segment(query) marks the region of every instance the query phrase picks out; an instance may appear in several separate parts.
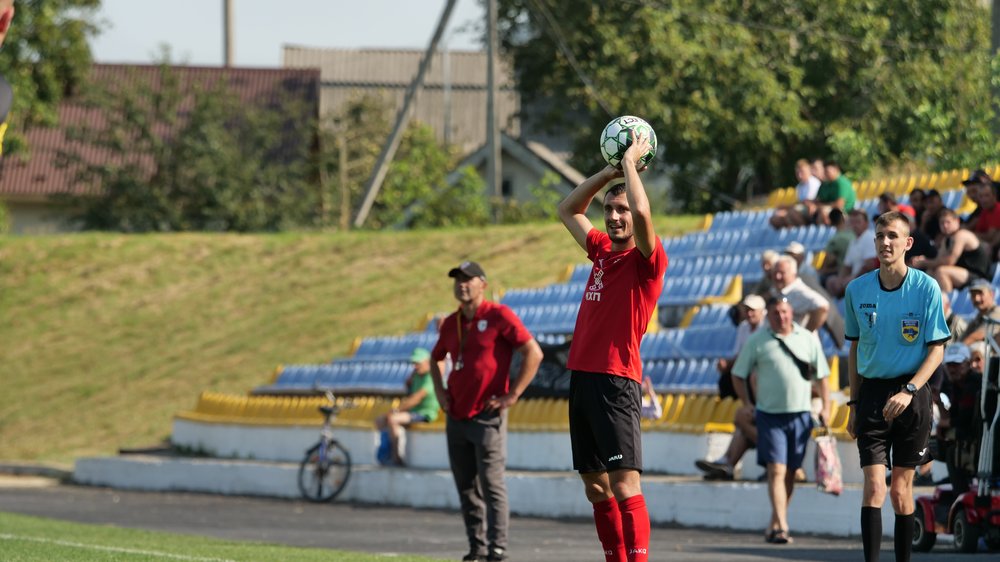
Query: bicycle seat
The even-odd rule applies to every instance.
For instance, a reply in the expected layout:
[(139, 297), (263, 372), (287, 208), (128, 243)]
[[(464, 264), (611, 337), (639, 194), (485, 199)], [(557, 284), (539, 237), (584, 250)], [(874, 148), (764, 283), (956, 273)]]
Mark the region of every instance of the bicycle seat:
[(339, 408), (335, 406), (320, 406), (319, 409), (324, 415), (329, 416), (337, 412)]

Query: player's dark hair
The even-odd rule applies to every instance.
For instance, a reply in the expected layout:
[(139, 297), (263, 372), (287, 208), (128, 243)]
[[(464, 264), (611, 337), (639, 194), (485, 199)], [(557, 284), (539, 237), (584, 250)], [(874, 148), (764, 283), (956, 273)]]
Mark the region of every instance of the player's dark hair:
[(621, 194), (625, 192), (625, 183), (619, 183), (608, 188), (604, 196), (605, 201), (608, 196), (616, 196)]
[(830, 224), (834, 227), (838, 227), (845, 222), (845, 216), (842, 210), (838, 208), (834, 207), (830, 211), (828, 216)]
[(905, 225), (908, 235), (910, 232), (910, 225), (909, 218), (905, 215), (897, 211), (889, 211), (878, 216), (878, 217), (875, 221), (876, 228), (889, 226), (893, 222), (898, 222)]

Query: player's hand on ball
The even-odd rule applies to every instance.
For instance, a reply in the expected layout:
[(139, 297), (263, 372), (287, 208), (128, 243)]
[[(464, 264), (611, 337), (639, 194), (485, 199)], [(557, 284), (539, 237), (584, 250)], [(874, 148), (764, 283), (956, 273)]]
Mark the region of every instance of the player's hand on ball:
[(638, 167), (637, 164), (642, 156), (649, 152), (651, 146), (648, 134), (641, 132), (638, 135), (634, 129), (629, 131), (631, 143), (625, 152), (622, 157), (622, 167), (629, 166), (635, 168), (640, 172), (645, 170), (646, 166)]
[(609, 165), (608, 165), (603, 169), (604, 174), (608, 177), (609, 181), (614, 179), (618, 179), (624, 177), (624, 173), (622, 169)]

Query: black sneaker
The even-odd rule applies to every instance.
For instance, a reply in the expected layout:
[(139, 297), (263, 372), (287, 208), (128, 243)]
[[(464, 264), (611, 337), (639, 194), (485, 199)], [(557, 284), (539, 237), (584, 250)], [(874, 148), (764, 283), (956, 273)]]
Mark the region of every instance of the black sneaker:
[(479, 553), (474, 550), (470, 550), (470, 552), (464, 556), (461, 560), (464, 562), (484, 562), (486, 559), (484, 555)]
[(702, 460), (697, 460), (695, 463), (697, 468), (705, 473), (705, 479), (712, 480), (733, 480), (733, 468), (726, 464)]
[(489, 552), (488, 556), (486, 558), (486, 562), (496, 562), (503, 561), (508, 559), (505, 552), (505, 549), (498, 547), (492, 547)]

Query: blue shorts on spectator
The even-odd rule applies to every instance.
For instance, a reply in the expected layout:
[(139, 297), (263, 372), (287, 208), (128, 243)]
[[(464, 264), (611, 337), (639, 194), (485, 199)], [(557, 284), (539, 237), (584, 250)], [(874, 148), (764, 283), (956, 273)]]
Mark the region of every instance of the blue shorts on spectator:
[(758, 431), (758, 439), (757, 446), (758, 464), (765, 467), (770, 463), (785, 464), (789, 470), (794, 470), (802, 466), (813, 425), (811, 414), (807, 412), (772, 414), (757, 410), (755, 417)]

